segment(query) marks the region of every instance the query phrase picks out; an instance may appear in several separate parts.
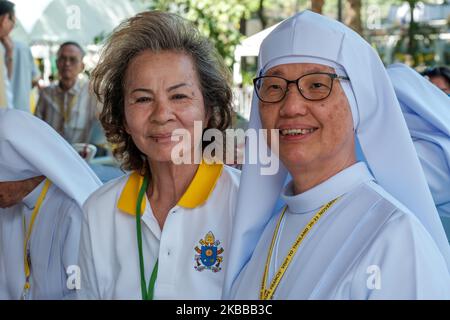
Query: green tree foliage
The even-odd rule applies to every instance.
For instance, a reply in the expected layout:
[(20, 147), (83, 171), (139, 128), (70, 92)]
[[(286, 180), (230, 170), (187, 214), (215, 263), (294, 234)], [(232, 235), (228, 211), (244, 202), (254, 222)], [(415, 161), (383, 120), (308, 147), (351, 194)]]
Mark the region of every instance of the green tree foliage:
[[(400, 33), (401, 37), (396, 46), (395, 51), (397, 57), (404, 57), (404, 60), (413, 66), (417, 66), (423, 64), (433, 64), (434, 56), (430, 51), (432, 51), (430, 47), (432, 43), (431, 35), (440, 33), (438, 29), (427, 23), (419, 23), (414, 20), (413, 12), (419, 0), (396, 0), (395, 3), (400, 4), (407, 2), (410, 10), (409, 13), (409, 22), (404, 31)], [(421, 40), (418, 41), (419, 36)]]
[(228, 66), (232, 67), (235, 46), (241, 41), (243, 36), (240, 31), (241, 29), (241, 23), (250, 17), (252, 13), (257, 12), (260, 4), (264, 0), (229, 0), (225, 1), (217, 0), (176, 0), (174, 1), (161, 0), (157, 1), (151, 1), (150, 9), (155, 9), (172, 12), (176, 13), (193, 22), (205, 36), (209, 37), (217, 49), (219, 53), (225, 60)]

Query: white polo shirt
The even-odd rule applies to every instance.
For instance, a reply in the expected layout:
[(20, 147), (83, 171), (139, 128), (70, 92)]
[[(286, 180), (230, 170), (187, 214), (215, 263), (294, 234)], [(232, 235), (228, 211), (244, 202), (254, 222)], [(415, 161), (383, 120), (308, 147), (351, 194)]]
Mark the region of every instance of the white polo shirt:
[[(25, 298), (34, 300), (61, 299), (72, 299), (74, 295), (72, 288), (77, 285), (71, 281), (71, 267), (77, 265), (82, 215), (80, 206), (53, 183), (49, 189), (36, 218), (29, 242), (31, 263), (30, 267), (31, 275), (30, 279), (31, 287)], [(44, 180), (18, 204), (9, 208), (0, 209), (0, 300), (21, 299), (25, 282), (23, 249), (25, 237), (24, 217), (28, 229), (32, 213), (44, 184)]]
[[(201, 163), (187, 190), (176, 206), (170, 210), (162, 231), (152, 212), (148, 199), (144, 197), (142, 221), (142, 237), (146, 284), (148, 284), (153, 267), (158, 258), (158, 270), (154, 293), (154, 299), (221, 299), (224, 274), (223, 267), (228, 258), (232, 222), (238, 190), (240, 171), (222, 165)], [(80, 249), (81, 289), (78, 296), (83, 299), (142, 299), (140, 277), (139, 258), (136, 234), (136, 220), (135, 215), (138, 193), (144, 178), (135, 171), (128, 175), (109, 182), (92, 194), (85, 204)]]

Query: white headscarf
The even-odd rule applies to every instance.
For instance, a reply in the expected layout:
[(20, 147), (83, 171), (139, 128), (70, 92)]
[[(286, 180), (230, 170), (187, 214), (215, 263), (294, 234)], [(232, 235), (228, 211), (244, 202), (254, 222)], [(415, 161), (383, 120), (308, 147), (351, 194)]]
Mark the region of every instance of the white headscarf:
[(1, 109), (0, 114), (0, 182), (23, 180), (42, 175), (51, 180), (56, 186), (82, 206), (87, 197), (101, 185), (100, 180), (73, 148), (55, 131), (47, 124), (31, 114), (22, 111), (11, 109)]
[[(445, 173), (434, 176), (430, 171), (426, 179), (436, 188), (430, 188), (436, 205), (444, 204), (450, 202), (450, 99), (445, 93), (414, 70), (403, 64), (395, 64), (388, 67), (387, 71), (393, 85), (412, 138), (426, 141), (434, 145), (438, 151), (431, 154), (422, 149), (418, 149), (419, 158), (427, 162), (433, 162), (436, 158), (440, 158), (440, 163), (445, 163), (447, 166)], [(447, 174), (447, 179), (443, 180), (441, 179)]]
[(414, 70), (403, 64), (398, 63), (388, 67), (387, 71), (392, 83), (406, 121), (412, 137), (425, 140), (440, 146), (446, 162), (450, 169), (450, 98), (441, 90)]
[[(446, 260), (450, 270), (450, 249), (423, 172), (395, 94), (385, 69), (378, 55), (369, 44), (356, 33), (341, 23), (307, 10), (281, 22), (263, 41), (258, 59), (258, 74), (261, 75), (271, 67), (286, 63), (318, 63), (333, 67), (338, 66), (337, 73), (344, 72), (350, 79), (350, 88), (344, 85), (345, 81), (341, 82), (351, 108), (355, 130), (369, 167), (379, 185), (410, 209), (419, 219), (434, 239)], [(271, 213), (282, 188), (287, 173), (284, 167), (275, 176), (260, 176), (260, 164), (253, 165), (245, 164), (243, 168), (230, 248), (229, 255), (240, 259), (232, 259), (227, 267), (224, 288), (224, 298), (228, 296), (229, 291), (238, 273), (249, 259), (266, 224), (271, 217)], [(249, 128), (257, 129), (261, 128), (258, 104), (258, 98), (253, 94), (252, 107)]]

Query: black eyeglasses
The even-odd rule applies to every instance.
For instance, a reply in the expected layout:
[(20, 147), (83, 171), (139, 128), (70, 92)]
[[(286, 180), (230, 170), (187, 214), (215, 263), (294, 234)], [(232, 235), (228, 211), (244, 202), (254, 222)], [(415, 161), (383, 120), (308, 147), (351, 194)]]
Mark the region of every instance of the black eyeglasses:
[(258, 77), (253, 80), (255, 90), (260, 101), (267, 103), (276, 103), (283, 100), (289, 90), (288, 88), (291, 83), (295, 84), (300, 93), (306, 100), (316, 101), (326, 99), (331, 94), (333, 83), (335, 79), (346, 80), (351, 80), (347, 77), (339, 76), (337, 74), (321, 72), (317, 72), (304, 75), (295, 80), (288, 80), (279, 76), (264, 76)]

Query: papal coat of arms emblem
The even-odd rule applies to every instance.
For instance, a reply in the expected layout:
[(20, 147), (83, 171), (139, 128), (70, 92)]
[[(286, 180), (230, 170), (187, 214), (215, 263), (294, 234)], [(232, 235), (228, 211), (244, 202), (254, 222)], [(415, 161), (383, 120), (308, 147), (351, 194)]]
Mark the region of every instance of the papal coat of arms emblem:
[(200, 246), (201, 247), (197, 246), (193, 249), (196, 251), (195, 260), (195, 264), (194, 268), (198, 271), (210, 270), (215, 273), (221, 270), (220, 264), (221, 264), (224, 258), (220, 255), (225, 251), (221, 246), (219, 249), (220, 241), (215, 239), (214, 235), (210, 230), (204, 238), (199, 241)]

